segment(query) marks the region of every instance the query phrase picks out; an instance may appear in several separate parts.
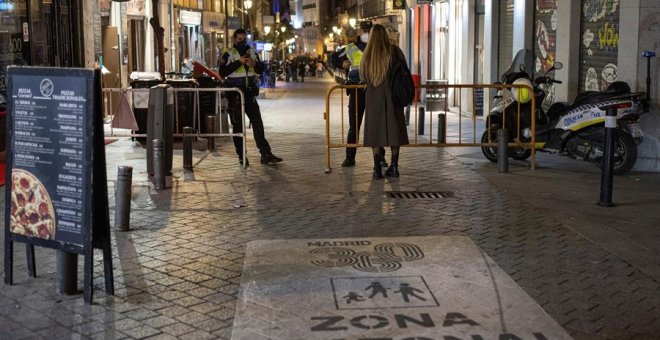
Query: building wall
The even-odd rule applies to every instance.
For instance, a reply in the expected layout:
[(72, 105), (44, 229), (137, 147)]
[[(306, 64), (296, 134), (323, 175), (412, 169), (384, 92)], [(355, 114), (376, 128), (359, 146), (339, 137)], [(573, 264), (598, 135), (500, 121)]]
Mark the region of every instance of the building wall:
[[(647, 64), (647, 59), (642, 57), (641, 53), (646, 50), (660, 53), (660, 3), (656, 0), (631, 0), (622, 5), (621, 22), (632, 23), (639, 23), (621, 29), (619, 57), (620, 70), (625, 64), (625, 73), (620, 76), (630, 83), (633, 91), (646, 92)], [(651, 111), (641, 116), (640, 124), (644, 133), (644, 141), (638, 147), (638, 160), (633, 170), (646, 171), (660, 171), (660, 91), (659, 87), (660, 69), (660, 57), (650, 58), (651, 98)], [(633, 40), (632, 42), (625, 41), (624, 39)]]

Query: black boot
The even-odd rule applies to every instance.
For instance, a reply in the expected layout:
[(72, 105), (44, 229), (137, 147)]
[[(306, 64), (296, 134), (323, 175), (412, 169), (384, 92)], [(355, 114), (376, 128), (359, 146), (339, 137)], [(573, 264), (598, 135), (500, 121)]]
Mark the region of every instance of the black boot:
[(391, 164), (387, 169), (384, 174), (389, 177), (399, 177), (398, 164), (398, 154), (392, 154)]
[(273, 164), (277, 163), (282, 162), (283, 159), (279, 157), (278, 157), (273, 154), (269, 152), (269, 153), (262, 154), (261, 159), (261, 164)]
[(388, 164), (385, 159), (386, 153), (384, 148), (382, 146), (379, 151), (379, 152), (381, 159), (381, 167), (383, 168), (387, 168), (388, 166)]
[(372, 177), (374, 179), (381, 179), (383, 178), (381, 162), (382, 162), (382, 158), (381, 158), (380, 154), (377, 154), (373, 156), (374, 160), (374, 165)]

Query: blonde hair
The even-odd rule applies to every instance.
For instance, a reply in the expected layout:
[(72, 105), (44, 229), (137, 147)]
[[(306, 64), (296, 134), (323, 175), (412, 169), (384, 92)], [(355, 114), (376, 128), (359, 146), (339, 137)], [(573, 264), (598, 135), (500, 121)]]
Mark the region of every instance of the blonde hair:
[(382, 25), (376, 24), (371, 29), (368, 42), (360, 63), (360, 76), (361, 80), (370, 85), (375, 87), (379, 86), (386, 80), (390, 65), (392, 56), (392, 47), (386, 30)]

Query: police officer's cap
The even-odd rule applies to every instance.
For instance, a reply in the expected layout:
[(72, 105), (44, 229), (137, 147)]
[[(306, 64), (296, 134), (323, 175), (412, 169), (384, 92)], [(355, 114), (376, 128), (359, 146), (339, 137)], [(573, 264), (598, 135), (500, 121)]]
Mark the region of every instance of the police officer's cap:
[(362, 21), (360, 24), (360, 29), (362, 30), (369, 31), (372, 27), (372, 22), (370, 21)]

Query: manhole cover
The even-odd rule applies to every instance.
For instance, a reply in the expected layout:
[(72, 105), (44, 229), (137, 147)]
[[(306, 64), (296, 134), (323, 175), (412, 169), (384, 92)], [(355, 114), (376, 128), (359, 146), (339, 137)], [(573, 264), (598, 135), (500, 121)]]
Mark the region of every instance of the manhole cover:
[(388, 197), (396, 199), (429, 199), (448, 198), (454, 196), (453, 192), (449, 191), (420, 192), (418, 191), (385, 191)]

